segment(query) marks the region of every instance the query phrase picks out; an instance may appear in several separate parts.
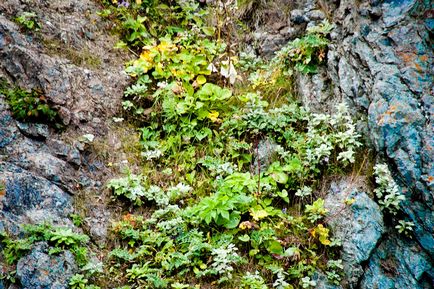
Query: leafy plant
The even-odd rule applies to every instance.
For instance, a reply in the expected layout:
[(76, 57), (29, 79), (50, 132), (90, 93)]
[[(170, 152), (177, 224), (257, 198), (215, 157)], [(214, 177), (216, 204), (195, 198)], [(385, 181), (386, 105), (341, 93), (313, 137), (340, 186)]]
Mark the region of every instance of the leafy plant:
[(41, 26), (39, 22), (37, 21), (37, 17), (36, 13), (32, 12), (24, 12), (14, 19), (16, 20), (16, 22), (21, 25), (21, 26), (27, 30), (32, 30), (36, 31), (40, 30)]
[(324, 207), (324, 200), (322, 199), (318, 199), (311, 205), (306, 205), (305, 213), (306, 212), (307, 213), (307, 217), (311, 222), (315, 222), (320, 219), (324, 217), (326, 215), (327, 211)]
[[(221, 13), (226, 4), (205, 11), (192, 1), (157, 1), (149, 0), (126, 4), (111, 1), (103, 15), (118, 18), (126, 45), (138, 53), (137, 58), (127, 64), (126, 70), (135, 82), (125, 91), (124, 109), (139, 127), (142, 160), (138, 161), (137, 172), (109, 181), (108, 185), (116, 198), (136, 205), (113, 226), (113, 236), (117, 243), (107, 259), (109, 275), (138, 288), (193, 288), (184, 281), (193, 280), (197, 287), (203, 282), (234, 288), (267, 288), (270, 284), (279, 289), (314, 287), (313, 274), (318, 270), (328, 271), (330, 280), (336, 283), (340, 280), (339, 265), (327, 261), (335, 257), (336, 242), (324, 221), (327, 211), (324, 207), (324, 200), (316, 198), (322, 176), (345, 168), (355, 162), (360, 138), (346, 105), (340, 103), (332, 114), (311, 113), (291, 98), (291, 76), (293, 68), (311, 74), (324, 59), (331, 26), (326, 23), (310, 29), (307, 35), (293, 42), (270, 61), (257, 61), (245, 56), (239, 62), (232, 47), (222, 41), (223, 25), (216, 24), (216, 37), (202, 17), (211, 11)], [(259, 146), (265, 143), (273, 148), (268, 160), (263, 162)], [(246, 261), (252, 273), (242, 274)], [(251, 83), (242, 80), (246, 73), (251, 73)]]
[(255, 274), (251, 274), (250, 272), (247, 272), (247, 274), (243, 276), (241, 283), (241, 288), (246, 289), (268, 289), (268, 287), (265, 282), (265, 280), (260, 276), (258, 272), (255, 272)]
[(55, 121), (57, 117), (58, 113), (50, 106), (46, 97), (36, 90), (28, 91), (22, 89), (18, 87), (12, 88), (8, 88), (6, 81), (0, 81), (0, 94), (5, 95), (6, 99), (15, 118), (19, 120), (26, 121), (40, 121), (48, 123)]
[(326, 36), (334, 28), (331, 24), (325, 21), (318, 26), (311, 27), (306, 35), (301, 38), (298, 38), (291, 42), (279, 53), (279, 57), (282, 61), (292, 65), (297, 70), (305, 74), (317, 72), (317, 65), (323, 62), (326, 56), (326, 48), (329, 42)]
[(329, 260), (327, 264), (327, 269), (326, 273), (328, 280), (336, 285), (339, 285), (342, 278), (343, 270), (342, 260), (338, 259), (340, 260)]
[(74, 246), (87, 243), (89, 241), (89, 237), (85, 235), (76, 233), (71, 230), (73, 229), (67, 228), (63, 228), (59, 227), (52, 231), (50, 241), (55, 243), (56, 246)]
[(374, 191), (375, 193), (381, 208), (394, 215), (396, 215), (400, 208), (401, 201), (405, 200), (405, 196), (399, 192), (399, 189), (396, 183), (392, 177), (390, 172), (386, 164), (378, 164), (374, 167), (375, 181), (378, 186)]
[(397, 225), (395, 227), (401, 235), (402, 234), (403, 234), (409, 237), (411, 237), (411, 233), (413, 232), (414, 225), (415, 226), (413, 222), (403, 220), (399, 220)]
[(3, 246), (2, 252), (4, 256), (7, 263), (9, 264), (13, 264), (18, 261), (21, 257), (31, 249), (32, 243), (29, 239), (19, 239), (15, 240), (10, 238), (6, 233), (2, 233), (0, 236)]

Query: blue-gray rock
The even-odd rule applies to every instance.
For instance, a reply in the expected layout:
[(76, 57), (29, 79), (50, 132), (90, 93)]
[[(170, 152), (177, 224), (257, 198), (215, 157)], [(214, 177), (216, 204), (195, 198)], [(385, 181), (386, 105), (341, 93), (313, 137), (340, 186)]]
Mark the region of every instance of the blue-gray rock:
[(411, 240), (404, 240), (395, 235), (391, 235), (385, 240), (383, 240), (370, 259), (360, 285), (361, 289), (381, 288), (382, 289), (393, 289), (397, 288), (404, 289), (426, 289), (434, 287), (434, 269), (431, 261), (429, 257), (420, 247), (417, 243)]
[(39, 139), (44, 140), (48, 138), (49, 134), (49, 129), (47, 124), (35, 123), (29, 123), (17, 122), (17, 126), (23, 134), (31, 138)]
[[(341, 240), (342, 244), (341, 258), (343, 262), (346, 282), (354, 289), (363, 273), (363, 269), (362, 264), (368, 260), (380, 239), (384, 231), (383, 216), (379, 207), (364, 191), (366, 188), (366, 180), (360, 176), (356, 178), (350, 178), (332, 183), (330, 191), (325, 200), (325, 207), (329, 212), (329, 216), (327, 222), (331, 228), (335, 237)], [(345, 200), (354, 199), (354, 203), (350, 206), (346, 205)]]
[[(14, 80), (14, 84), (27, 89), (40, 89), (47, 98), (59, 111), (59, 115), (64, 124), (72, 123), (77, 124), (89, 122), (96, 117), (104, 117), (113, 115), (119, 107), (123, 90), (127, 83), (128, 76), (123, 71), (123, 61), (113, 61), (110, 66), (101, 61), (101, 65), (105, 68), (100, 70), (91, 70), (73, 65), (69, 60), (59, 57), (53, 57), (45, 53), (35, 41), (25, 36), (17, 25), (5, 17), (2, 12), (0, 16), (0, 70)], [(89, 1), (68, 1), (69, 12), (63, 11), (68, 14), (71, 21), (63, 22), (61, 30), (63, 35), (68, 34), (71, 39), (65, 39), (65, 43), (72, 45), (69, 41), (74, 38), (78, 47), (97, 45), (90, 41), (83, 35), (84, 27), (86, 20), (79, 17), (85, 12), (76, 10), (93, 11), (96, 7), (90, 8), (93, 4)], [(46, 18), (51, 18), (42, 29), (47, 33), (55, 33), (50, 39), (59, 37), (59, 26), (56, 31), (47, 31), (48, 27), (54, 28), (53, 24), (64, 18), (62, 14), (54, 15), (62, 11), (59, 7), (49, 7), (50, 11), (46, 13), (47, 5), (39, 3), (32, 6), (32, 11)], [(99, 45), (106, 46), (108, 52), (111, 46), (107, 41), (100, 41), (97, 46), (91, 49), (95, 58), (108, 56), (99, 55), (103, 50)], [(11, 5), (8, 9), (20, 9)], [(78, 35), (83, 36), (84, 39), (77, 39)], [(0, 3), (0, 5), (8, 6), (8, 3)], [(88, 9), (80, 9), (87, 5)], [(74, 17), (69, 14), (76, 13)], [(88, 25), (93, 28), (96, 25)]]
[(71, 197), (57, 186), (45, 179), (34, 175), (23, 169), (8, 163), (0, 162), (0, 179), (5, 183), (5, 195), (0, 198), (0, 222), (7, 227), (9, 231), (16, 231), (12, 233), (17, 233), (20, 229), (18, 225), (26, 222), (37, 223), (41, 223), (46, 220), (65, 223), (68, 215), (72, 212)]
[[(325, 13), (323, 11), (319, 10), (313, 10), (308, 12), (304, 15), (311, 21), (317, 21), (324, 20), (326, 17)], [(291, 15), (292, 17), (292, 14)]]
[[(434, 66), (434, 53), (432, 49), (432, 40), (423, 20), (430, 16), (432, 5), (427, 1), (401, 0), (366, 2), (366, 10), (376, 9), (378, 18), (360, 17), (353, 9), (353, 1), (341, 1), (340, 6), (335, 13), (335, 20), (342, 21), (343, 25), (337, 25), (338, 34), (336, 34), (328, 54), (328, 74), (337, 88), (332, 94), (348, 99), (361, 111), (367, 113), (369, 129), (368, 135), (377, 152), (383, 156), (394, 170), (395, 179), (408, 200), (402, 203), (402, 208), (410, 220), (415, 223), (415, 237), (425, 251), (434, 259), (434, 117), (434, 99), (432, 66)], [(352, 14), (345, 14), (344, 11), (352, 11)]]
[(32, 210), (47, 209), (54, 211), (60, 216), (67, 216), (71, 211), (70, 196), (55, 185), (43, 178), (35, 176), (23, 170), (16, 168), (10, 167), (0, 164), (0, 174), (6, 188), (6, 193), (2, 201), (4, 212), (11, 213), (17, 215), (22, 215), (27, 213)]
[(0, 94), (0, 149), (4, 148), (10, 144), (17, 138), (17, 133), (16, 135), (17, 130), (18, 130), (12, 117), (6, 110), (7, 109), (7, 105), (5, 103), (4, 99)]
[(37, 243), (29, 254), (19, 260), (17, 266), (17, 276), (19, 279), (23, 289), (67, 289), (68, 287), (69, 280), (75, 273), (78, 269), (72, 253), (66, 250), (58, 255), (48, 255), (48, 245), (45, 243)]

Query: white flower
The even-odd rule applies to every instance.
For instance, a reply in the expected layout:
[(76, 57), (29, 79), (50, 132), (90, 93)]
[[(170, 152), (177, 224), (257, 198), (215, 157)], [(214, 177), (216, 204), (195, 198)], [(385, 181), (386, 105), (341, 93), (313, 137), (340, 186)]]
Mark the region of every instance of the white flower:
[(192, 187), (188, 185), (182, 184), (184, 183), (179, 183), (177, 186), (177, 187), (181, 193), (186, 193), (192, 190)]
[(159, 87), (161, 89), (165, 88), (168, 84), (166, 81), (162, 81), (157, 83), (157, 87)]
[(316, 282), (312, 280), (310, 280), (310, 277), (305, 277), (301, 279), (301, 282), (302, 288), (307, 288), (316, 286)]

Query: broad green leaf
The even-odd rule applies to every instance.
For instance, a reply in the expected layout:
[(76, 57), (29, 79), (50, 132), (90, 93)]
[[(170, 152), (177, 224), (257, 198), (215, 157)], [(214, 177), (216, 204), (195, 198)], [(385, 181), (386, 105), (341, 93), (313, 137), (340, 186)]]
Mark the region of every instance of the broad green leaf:
[(250, 236), (246, 234), (243, 235), (238, 237), (239, 240), (243, 242), (247, 242), (250, 241)]

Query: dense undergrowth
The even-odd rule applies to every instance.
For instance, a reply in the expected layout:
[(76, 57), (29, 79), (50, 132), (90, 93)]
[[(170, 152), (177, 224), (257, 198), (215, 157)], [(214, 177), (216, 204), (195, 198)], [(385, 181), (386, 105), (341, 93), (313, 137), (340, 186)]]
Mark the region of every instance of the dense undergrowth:
[[(194, 288), (222, 286), (228, 288), (304, 288), (315, 286), (312, 276), (318, 270), (325, 271), (331, 282), (340, 283), (342, 264), (332, 248), (340, 243), (332, 238), (324, 220), (326, 213), (323, 199), (314, 197), (322, 176), (334, 173), (354, 161), (359, 136), (344, 104), (339, 105), (334, 115), (314, 114), (301, 107), (292, 96), (291, 77), (293, 69), (309, 74), (323, 61), (328, 40), (326, 36), (332, 27), (327, 22), (311, 29), (306, 36), (291, 43), (279, 52), (273, 60), (267, 62), (244, 55), (240, 58), (239, 53), (229, 46), (231, 34), (217, 24), (225, 21), (214, 17), (230, 18), (234, 9), (221, 3), (204, 10), (192, 2), (174, 3), (160, 3), (149, 1), (140, 5), (124, 2), (111, 5), (101, 13), (119, 21), (124, 40), (118, 47), (128, 47), (139, 54), (137, 59), (127, 64), (126, 70), (135, 81), (126, 91), (123, 105), (128, 114), (127, 118), (140, 125), (143, 164), (142, 171), (111, 180), (107, 186), (113, 190), (115, 198), (131, 204), (133, 210), (113, 225), (113, 231), (120, 244), (109, 253), (110, 278), (126, 284), (124, 288)], [(265, 159), (260, 158), (259, 150), (267, 150)]]
[[(114, 22), (123, 40), (117, 46), (134, 52), (138, 58), (126, 64), (126, 71), (134, 82), (125, 92), (123, 120), (136, 124), (140, 133), (141, 169), (112, 180), (108, 184), (115, 201), (125, 204), (125, 214), (112, 226), (112, 247), (102, 264), (86, 251), (87, 237), (68, 230), (44, 225), (27, 227), (26, 239), (15, 240), (3, 234), (4, 254), (11, 265), (36, 241), (46, 241), (52, 245), (51, 255), (66, 249), (73, 251), (82, 271), (71, 279), (69, 288), (249, 288), (253, 289), (274, 288), (282, 289), (316, 287), (315, 272), (324, 272), (332, 283), (339, 284), (343, 268), (337, 252), (340, 242), (332, 237), (325, 221), (328, 212), (324, 207), (324, 201), (317, 193), (326, 177), (351, 171), (360, 144), (358, 134), (345, 104), (339, 104), (331, 115), (312, 113), (298, 103), (292, 92), (292, 72), (313, 73), (325, 58), (328, 41), (327, 36), (333, 27), (326, 22), (311, 28), (305, 36), (288, 44), (269, 62), (239, 51), (225, 22), (236, 25), (234, 4), (217, 3), (204, 9), (193, 1), (153, 1), (103, 1), (104, 9), (98, 13)], [(396, 208), (396, 203), (384, 201), (384, 208)], [(377, 192), (379, 199), (388, 194), (386, 188)], [(80, 219), (76, 216), (76, 225), (80, 225)], [(352, 200), (348, 199), (345, 205), (351, 205)]]

